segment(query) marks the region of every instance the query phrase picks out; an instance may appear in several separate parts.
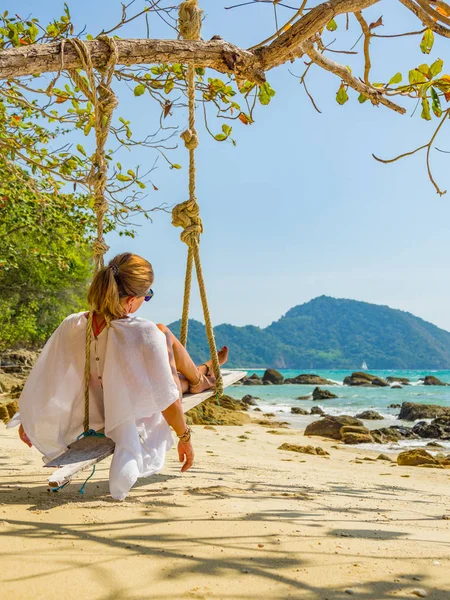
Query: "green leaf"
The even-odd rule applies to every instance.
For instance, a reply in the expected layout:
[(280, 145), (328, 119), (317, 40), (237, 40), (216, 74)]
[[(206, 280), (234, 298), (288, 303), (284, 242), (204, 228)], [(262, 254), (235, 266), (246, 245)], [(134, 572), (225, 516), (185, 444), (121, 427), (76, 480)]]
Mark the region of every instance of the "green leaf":
[(136, 96), (140, 96), (144, 94), (146, 89), (144, 85), (140, 84), (136, 86), (134, 90), (134, 95)]
[(181, 165), (177, 164), (173, 164), (172, 163), (171, 168), (177, 169), (181, 169), (182, 167)]
[(76, 146), (78, 151), (83, 155), (86, 156), (86, 152), (84, 148), (81, 144), (79, 144)]
[(423, 98), (422, 101), (422, 109), (421, 118), (427, 120), (431, 120), (430, 106), (429, 102), (427, 98)]
[(230, 135), (232, 131), (232, 127), (227, 124), (223, 124), (222, 126), (222, 130), (225, 135), (228, 136)]
[(335, 19), (333, 19), (326, 25), (326, 29), (329, 31), (335, 31), (338, 27), (337, 23), (336, 23)]
[(421, 41), (420, 46), (422, 53), (427, 54), (429, 54), (434, 44), (434, 34), (432, 30), (431, 29), (427, 29), (424, 33)]
[(119, 181), (124, 182), (128, 182), (132, 180), (132, 178), (128, 176), (124, 175), (120, 173), (119, 172), (116, 176), (116, 179)]
[(431, 64), (429, 69), (430, 71), (431, 76), (434, 77), (438, 75), (442, 70), (444, 64), (442, 59), (437, 59), (436, 61)]
[(349, 98), (344, 84), (342, 83), (340, 86), (336, 95), (336, 101), (341, 105), (345, 104), (348, 100)]
[(439, 97), (436, 91), (433, 87), (431, 87), (430, 92), (431, 92), (432, 102), (432, 109), (436, 117), (440, 118), (442, 115), (442, 111)]
[(217, 141), (223, 141), (227, 139), (227, 135), (223, 134), (218, 134), (214, 136)]
[(409, 83), (412, 84), (420, 83), (424, 83), (428, 81), (427, 77), (421, 72), (417, 69), (412, 69), (414, 70), (410, 70), (408, 75), (409, 77)]
[(393, 84), (397, 84), (401, 83), (402, 79), (402, 74), (399, 72), (398, 72), (389, 80), (388, 85), (389, 86)]
[(270, 103), (271, 99), (276, 93), (267, 81), (265, 83), (259, 86), (258, 97), (259, 100), (262, 105), (267, 105)]
[(363, 103), (367, 101), (369, 99), (366, 96), (361, 93), (358, 97), (358, 102), (362, 104)]
[(170, 79), (167, 80), (165, 85), (164, 88), (164, 92), (167, 94), (169, 94), (172, 90), (174, 87), (174, 80), (170, 78)]

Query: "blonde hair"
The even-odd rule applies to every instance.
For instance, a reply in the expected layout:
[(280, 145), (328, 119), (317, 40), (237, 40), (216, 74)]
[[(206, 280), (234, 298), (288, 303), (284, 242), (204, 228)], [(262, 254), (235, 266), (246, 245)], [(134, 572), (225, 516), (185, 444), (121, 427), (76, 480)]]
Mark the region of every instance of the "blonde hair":
[(108, 322), (122, 317), (127, 313), (120, 301), (123, 298), (130, 296), (142, 297), (147, 293), (154, 280), (152, 265), (146, 260), (139, 256), (131, 253), (124, 253), (116, 256), (103, 268), (95, 275), (89, 289), (87, 298), (92, 311), (102, 314)]

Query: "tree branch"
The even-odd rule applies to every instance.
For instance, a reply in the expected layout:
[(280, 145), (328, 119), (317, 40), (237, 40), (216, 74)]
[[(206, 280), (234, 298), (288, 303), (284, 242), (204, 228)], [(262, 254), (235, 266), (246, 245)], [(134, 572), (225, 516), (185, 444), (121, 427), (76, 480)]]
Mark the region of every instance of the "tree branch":
[[(254, 53), (237, 47), (223, 40), (199, 41), (140, 39), (116, 39), (119, 55), (118, 64), (128, 66), (142, 64), (169, 63), (186, 63), (194, 59), (197, 64), (225, 73), (235, 73), (238, 77), (262, 84), (266, 80), (261, 65)], [(61, 42), (46, 44), (37, 44), (9, 49), (0, 52), (0, 79), (8, 79), (62, 70), (81, 68), (81, 60), (72, 45), (64, 44), (64, 65), (61, 60)], [(103, 40), (84, 41), (89, 50), (94, 67), (100, 68), (106, 64), (109, 57), (109, 48)]]
[(366, 84), (352, 75), (346, 67), (326, 57), (316, 49), (311, 41), (306, 41), (300, 45), (302, 52), (308, 55), (313, 62), (322, 68), (333, 73), (339, 77), (352, 88), (365, 96), (372, 101), (373, 104), (381, 104), (401, 114), (405, 114), (406, 109), (392, 102), (384, 96), (380, 90)]
[(330, 0), (311, 9), (307, 14), (303, 16), (268, 46), (256, 51), (260, 53), (264, 71), (280, 65), (291, 58), (298, 56), (299, 52), (299, 44), (310, 38), (326, 26), (335, 16), (345, 13), (352, 13), (362, 10), (379, 2), (381, 0)]

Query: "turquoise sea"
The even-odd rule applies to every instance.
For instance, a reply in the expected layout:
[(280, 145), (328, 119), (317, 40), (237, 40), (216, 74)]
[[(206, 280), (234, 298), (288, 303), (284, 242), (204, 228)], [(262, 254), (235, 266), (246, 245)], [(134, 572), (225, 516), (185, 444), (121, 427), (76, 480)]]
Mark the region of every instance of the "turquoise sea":
[[(384, 421), (365, 421), (365, 425), (371, 429), (392, 425), (404, 425), (412, 427), (415, 423), (398, 420), (399, 408), (389, 408), (389, 405), (410, 402), (450, 406), (450, 387), (436, 386), (423, 386), (419, 380), (427, 375), (432, 375), (444, 382), (450, 383), (450, 370), (436, 371), (389, 370), (378, 371), (369, 369), (369, 373), (384, 379), (389, 376), (405, 377), (411, 380), (411, 385), (396, 389), (388, 387), (354, 387), (342, 385), (344, 378), (353, 372), (349, 370), (320, 370), (316, 371), (286, 370), (279, 369), (285, 378), (291, 378), (301, 373), (311, 372), (334, 382), (338, 385), (320, 387), (331, 390), (339, 398), (323, 401), (301, 400), (297, 397), (311, 394), (315, 386), (303, 385), (233, 386), (227, 389), (227, 394), (238, 399), (248, 394), (259, 398), (258, 404), (262, 411), (275, 413), (278, 420), (288, 421), (292, 427), (303, 428), (317, 416), (291, 416), (291, 407), (298, 406), (308, 409), (318, 405), (331, 415), (340, 415), (344, 414), (353, 416), (364, 410), (373, 409), (382, 415)], [(389, 447), (393, 450), (406, 446), (421, 447), (431, 440), (409, 441), (405, 440)], [(263, 369), (246, 369), (249, 375), (255, 373), (261, 376), (265, 373)], [(450, 442), (439, 441), (442, 445), (450, 448)]]

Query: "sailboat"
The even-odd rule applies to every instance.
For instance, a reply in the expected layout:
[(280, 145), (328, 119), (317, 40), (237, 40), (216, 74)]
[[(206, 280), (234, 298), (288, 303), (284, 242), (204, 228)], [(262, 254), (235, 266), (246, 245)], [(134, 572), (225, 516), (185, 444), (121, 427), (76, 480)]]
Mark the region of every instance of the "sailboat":
[(363, 361), (361, 369), (367, 371), (368, 369), (368, 367), (365, 361)]

